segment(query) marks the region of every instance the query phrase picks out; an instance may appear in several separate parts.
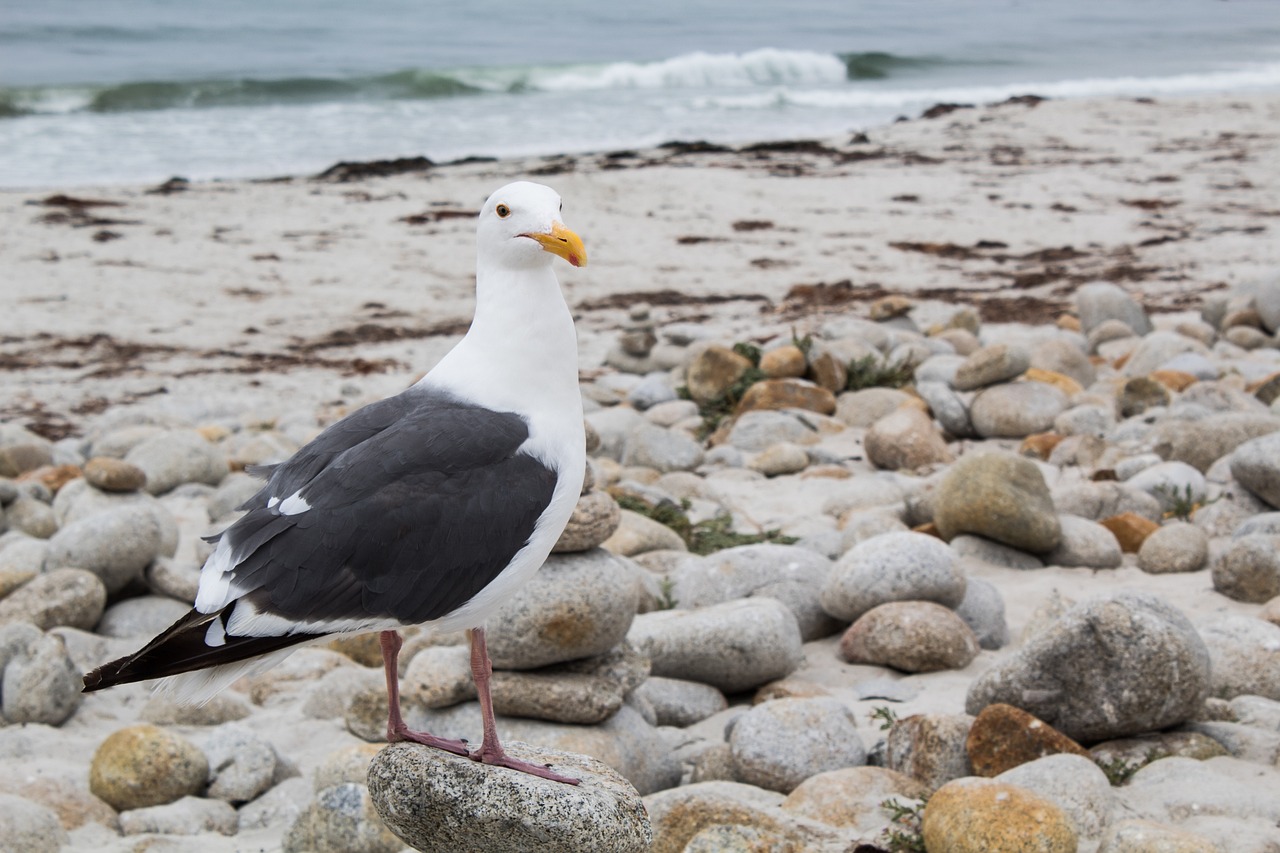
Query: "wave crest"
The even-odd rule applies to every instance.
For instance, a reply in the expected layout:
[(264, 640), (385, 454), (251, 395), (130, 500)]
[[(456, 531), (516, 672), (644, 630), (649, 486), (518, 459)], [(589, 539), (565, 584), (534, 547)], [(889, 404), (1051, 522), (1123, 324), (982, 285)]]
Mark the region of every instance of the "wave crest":
[(564, 91), (614, 89), (719, 88), (785, 85), (833, 85), (845, 82), (848, 73), (845, 62), (834, 54), (766, 48), (739, 54), (717, 54), (697, 52), (648, 63), (623, 62), (593, 67), (580, 67), (555, 71), (538, 71), (530, 74), (528, 84), (530, 88), (546, 91)]

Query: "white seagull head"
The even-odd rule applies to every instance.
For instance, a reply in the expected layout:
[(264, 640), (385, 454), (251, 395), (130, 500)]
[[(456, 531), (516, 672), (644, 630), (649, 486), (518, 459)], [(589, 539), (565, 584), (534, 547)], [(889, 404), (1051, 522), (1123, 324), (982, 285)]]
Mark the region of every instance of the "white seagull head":
[(549, 187), (535, 183), (520, 181), (506, 185), (492, 194), (481, 209), (477, 234), (477, 245), (480, 255), (506, 267), (519, 269), (550, 265), (555, 255), (575, 266), (584, 266), (588, 259), (581, 239), (560, 221), (562, 203), (559, 195)]

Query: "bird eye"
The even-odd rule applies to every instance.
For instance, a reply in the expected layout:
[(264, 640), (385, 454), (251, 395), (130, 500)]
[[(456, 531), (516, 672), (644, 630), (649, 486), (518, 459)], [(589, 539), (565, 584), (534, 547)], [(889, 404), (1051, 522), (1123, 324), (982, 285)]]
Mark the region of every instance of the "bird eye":
[(499, 204), (496, 208), (496, 212), (499, 218), (508, 218), (511, 214), (511, 210), (506, 204)]

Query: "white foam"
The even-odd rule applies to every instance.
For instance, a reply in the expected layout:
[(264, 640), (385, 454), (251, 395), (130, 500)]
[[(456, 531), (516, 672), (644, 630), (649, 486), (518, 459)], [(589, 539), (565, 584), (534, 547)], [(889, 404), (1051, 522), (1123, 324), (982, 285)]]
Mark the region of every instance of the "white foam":
[(532, 72), (528, 83), (534, 88), (545, 91), (574, 91), (600, 89), (712, 88), (787, 85), (839, 84), (845, 81), (847, 72), (843, 61), (829, 53), (765, 48), (740, 54), (718, 54), (696, 52), (648, 63), (623, 62), (594, 67), (582, 66), (569, 70)]

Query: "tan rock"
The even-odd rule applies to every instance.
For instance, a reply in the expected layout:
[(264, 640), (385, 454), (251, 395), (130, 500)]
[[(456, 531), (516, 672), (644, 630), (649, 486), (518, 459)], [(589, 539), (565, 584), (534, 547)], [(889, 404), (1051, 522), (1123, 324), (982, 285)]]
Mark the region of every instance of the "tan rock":
[(604, 721), (618, 711), (623, 701), (621, 685), (610, 679), (599, 676), (579, 673), (553, 673), (498, 671), (493, 673), (492, 694), (495, 712), (499, 715), (537, 719), (563, 723), (593, 725)]
[(755, 410), (769, 410), (793, 408), (805, 409), (827, 415), (835, 414), (836, 408), (836, 399), (832, 392), (808, 381), (799, 379), (773, 379), (762, 381), (753, 385), (747, 390), (738, 406), (738, 413)]
[(968, 732), (974, 718), (963, 714), (916, 714), (895, 722), (889, 732), (886, 747), (886, 766), (918, 781), (933, 790), (954, 779), (973, 775), (965, 746)]
[(882, 801), (892, 798), (923, 799), (928, 793), (928, 787), (907, 775), (882, 767), (862, 766), (838, 769), (817, 774), (804, 781), (788, 795), (780, 807), (785, 811), (811, 818), (832, 826), (854, 828), (864, 832), (876, 830), (887, 823)]
[(370, 632), (359, 634), (347, 634), (336, 636), (325, 645), (329, 648), (342, 654), (359, 664), (369, 667), (381, 667), (383, 663), (379, 632)]
[(48, 443), (39, 443), (35, 441), (30, 443), (14, 444), (0, 448), (0, 476), (7, 477), (18, 477), (25, 473), (50, 465), (52, 461), (52, 452)]
[(146, 474), (137, 466), (112, 457), (95, 457), (87, 461), (83, 468), (83, 475), (90, 484), (103, 491), (112, 492), (136, 492), (146, 485)]
[(1055, 433), (1039, 433), (1027, 436), (1017, 450), (1020, 455), (1037, 458), (1043, 460), (1047, 460), (1054, 449), (1066, 437)]
[(553, 553), (563, 553), (585, 551), (598, 546), (612, 536), (621, 522), (621, 510), (613, 496), (605, 492), (597, 491), (586, 493), (580, 497), (573, 513), (563, 533), (553, 548)]
[(27, 482), (34, 481), (39, 482), (55, 494), (64, 486), (71, 481), (81, 478), (82, 472), (78, 465), (67, 464), (57, 466), (49, 465), (30, 470), (20, 475), (17, 479), (21, 482)]
[(930, 416), (914, 406), (904, 405), (874, 422), (864, 437), (864, 448), (870, 461), (878, 468), (889, 470), (914, 470), (933, 465), (945, 464), (954, 461), (954, 457)]
[(840, 657), (849, 663), (881, 665), (912, 673), (962, 669), (975, 659), (979, 651), (979, 641), (966, 623), (950, 609), (929, 601), (897, 601), (879, 605), (864, 613), (842, 636), (839, 648)]
[(612, 553), (624, 556), (631, 556), (655, 550), (688, 550), (687, 544), (674, 530), (641, 514), (628, 510), (620, 510), (620, 525), (615, 531), (601, 546)]
[(776, 806), (785, 799), (782, 795), (740, 783), (720, 781), (709, 781), (678, 787), (652, 794), (644, 799), (655, 837), (650, 853), (682, 853), (690, 841), (702, 830), (718, 825), (746, 826), (775, 832), (781, 829), (782, 819)]
[(914, 301), (904, 296), (895, 294), (880, 298), (872, 302), (869, 307), (869, 318), (878, 322), (904, 316), (914, 307)]
[(996, 703), (988, 706), (979, 713), (970, 729), (965, 748), (977, 776), (992, 777), (1018, 766), (1048, 755), (1066, 753), (1089, 757), (1089, 752), (1073, 740), (1033, 715), (1007, 704)]
[(991, 452), (963, 456), (946, 471), (936, 492), (934, 522), (942, 536), (949, 541), (961, 533), (972, 533), (1033, 553), (1043, 553), (1053, 550), (1061, 540), (1061, 526), (1048, 488), (1038, 467), (1031, 460), (1009, 453)]
[(1280, 597), (1276, 597), (1267, 602), (1258, 613), (1259, 618), (1280, 626)]
[(768, 378), (798, 378), (804, 376), (806, 369), (806, 360), (804, 352), (798, 347), (792, 344), (765, 351), (761, 356), (759, 368)]
[(185, 738), (153, 725), (143, 724), (118, 730), (107, 737), (94, 753), (89, 770), (89, 784), (92, 793), (119, 811), (170, 803), (188, 795), (197, 795), (206, 784), (209, 768), (205, 753)]
[(1158, 523), (1132, 512), (1127, 512), (1104, 519), (1098, 522), (1113, 533), (1120, 545), (1122, 552), (1137, 554), (1146, 538), (1160, 528)]
[(785, 698), (808, 698), (827, 697), (831, 695), (830, 690), (813, 682), (798, 678), (786, 677), (766, 684), (758, 688), (752, 699), (752, 706), (768, 701)]
[(1226, 853), (1219, 845), (1202, 835), (1172, 826), (1141, 819), (1130, 819), (1118, 822), (1109, 827), (1102, 838), (1098, 853)]
[(831, 350), (824, 347), (816, 347), (809, 353), (807, 377), (821, 387), (833, 393), (839, 393), (844, 390), (847, 382), (848, 372), (847, 364)]
[(753, 366), (750, 360), (726, 347), (712, 345), (698, 353), (689, 364), (686, 374), (686, 386), (692, 399), (700, 405), (707, 405), (723, 398), (731, 387)]
[(1084, 390), (1082, 385), (1075, 379), (1062, 373), (1036, 367), (1031, 367), (1021, 376), (1024, 381), (1035, 381), (1052, 385), (1070, 396), (1080, 393)]
[(1199, 381), (1198, 377), (1189, 373), (1173, 370), (1156, 370), (1149, 374), (1149, 378), (1155, 381), (1171, 391), (1180, 392)]
[(1064, 314), (1059, 316), (1055, 322), (1058, 328), (1070, 331), (1080, 332), (1082, 328), (1079, 318), (1072, 315), (1068, 315)]
[(930, 798), (923, 815), (922, 834), (926, 849), (956, 853), (1076, 853), (1078, 840), (1069, 817), (1057, 805), (1026, 790), (1012, 785), (982, 779), (971, 778), (956, 780), (940, 788)]

